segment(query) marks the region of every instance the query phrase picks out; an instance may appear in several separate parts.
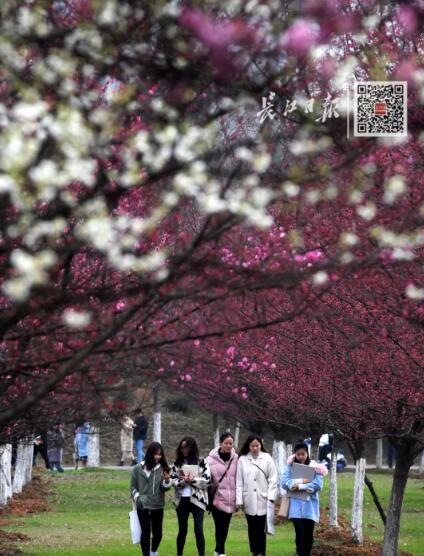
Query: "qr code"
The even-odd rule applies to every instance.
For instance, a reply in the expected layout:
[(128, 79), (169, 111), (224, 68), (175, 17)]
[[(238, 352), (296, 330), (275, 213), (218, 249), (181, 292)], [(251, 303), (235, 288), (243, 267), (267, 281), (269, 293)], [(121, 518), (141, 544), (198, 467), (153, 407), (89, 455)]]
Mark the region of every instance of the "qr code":
[(407, 82), (389, 81), (366, 81), (366, 82), (354, 82), (354, 135), (358, 137), (402, 137), (407, 136)]

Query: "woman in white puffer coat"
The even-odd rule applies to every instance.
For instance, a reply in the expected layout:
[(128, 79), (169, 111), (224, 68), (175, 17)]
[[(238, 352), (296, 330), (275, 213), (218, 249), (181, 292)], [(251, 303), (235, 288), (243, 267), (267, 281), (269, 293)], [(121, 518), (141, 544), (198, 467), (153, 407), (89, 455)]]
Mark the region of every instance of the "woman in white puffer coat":
[(267, 508), (268, 501), (274, 503), (277, 495), (277, 470), (272, 458), (265, 450), (261, 437), (255, 434), (250, 434), (246, 440), (239, 453), (236, 484), (236, 505), (243, 509), (247, 520), (250, 549), (253, 556), (264, 556), (266, 551), (266, 539), (265, 532)]

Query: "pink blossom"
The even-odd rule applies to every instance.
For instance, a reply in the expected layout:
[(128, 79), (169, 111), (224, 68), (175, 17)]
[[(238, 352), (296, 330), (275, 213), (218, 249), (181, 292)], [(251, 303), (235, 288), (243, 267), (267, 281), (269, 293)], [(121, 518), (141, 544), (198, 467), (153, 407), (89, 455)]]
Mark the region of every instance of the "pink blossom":
[(192, 380), (192, 376), (190, 374), (186, 374), (184, 378), (185, 378), (185, 380), (189, 382), (190, 381)]
[(231, 357), (234, 357), (235, 353), (235, 348), (234, 346), (230, 346), (227, 350), (227, 355)]
[(210, 58), (212, 63), (220, 77), (224, 79), (231, 79), (237, 71), (237, 66), (233, 56), (228, 51), (229, 45), (239, 44), (243, 42), (254, 42), (255, 38), (252, 29), (249, 29), (242, 21), (216, 20), (206, 14), (200, 10), (196, 9), (185, 9), (180, 18), (181, 25), (192, 32), (209, 50)]
[(402, 5), (399, 10), (398, 16), (398, 20), (400, 24), (403, 28), (407, 36), (413, 36), (417, 29), (417, 16), (414, 8), (410, 6), (406, 5)]
[(306, 20), (299, 19), (286, 31), (280, 41), (280, 46), (289, 52), (298, 56), (304, 56), (309, 53), (310, 48), (317, 43), (317, 35), (313, 31), (311, 23)]
[(407, 81), (410, 86), (414, 84), (414, 79), (417, 68), (414, 62), (410, 60), (403, 60), (396, 70), (395, 77), (398, 80)]

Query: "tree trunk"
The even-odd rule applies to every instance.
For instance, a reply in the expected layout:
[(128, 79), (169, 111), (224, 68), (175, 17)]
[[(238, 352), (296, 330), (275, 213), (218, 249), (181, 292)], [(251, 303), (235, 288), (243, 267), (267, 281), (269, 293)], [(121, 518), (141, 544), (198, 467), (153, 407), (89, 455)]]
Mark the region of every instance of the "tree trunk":
[(99, 428), (92, 426), (89, 434), (88, 445), (88, 452), (87, 467), (100, 467), (100, 457)]
[(419, 469), (420, 473), (424, 473), (424, 450), (421, 455)]
[(0, 446), (0, 507), (5, 506), (8, 502), (8, 501), (12, 496), (11, 463), (12, 445), (10, 444), (4, 444)]
[(366, 465), (366, 459), (363, 457), (359, 457), (356, 461), (354, 486), (354, 490), (352, 510), (352, 520), (351, 522), (352, 538), (355, 543), (361, 545), (363, 544), (363, 505), (364, 485), (364, 481)]
[(285, 466), (287, 462), (287, 457), (286, 446), (284, 441), (275, 439), (273, 442), (272, 457), (276, 466), (277, 470), (278, 478), (278, 486), (280, 483), (280, 478)]
[(330, 491), (329, 496), (330, 500), (329, 509), (329, 527), (338, 527), (338, 503), (337, 480), (337, 451), (336, 440), (333, 440), (333, 446), (331, 456), (330, 477)]
[(214, 447), (218, 447), (219, 445), (219, 439), (220, 435), (219, 428), (218, 414), (214, 412), (213, 416), (213, 420), (214, 440)]
[(25, 485), (25, 457), (27, 452), (26, 447), (24, 441), (19, 441), (17, 448), (17, 454), (16, 458), (15, 471), (13, 480), (12, 489), (13, 494), (20, 493)]
[(289, 456), (292, 455), (293, 449), (293, 445), (289, 443), (287, 443), (286, 446), (286, 463)]
[(152, 438), (154, 442), (161, 443), (161, 406), (160, 393), (161, 383), (159, 380), (154, 387), (153, 392), (154, 411), (153, 416), (153, 423)]
[(407, 454), (398, 451), (393, 478), (392, 489), (387, 515), (387, 519), (385, 528), (382, 552), (383, 556), (396, 556), (397, 552), (400, 526), (400, 520), (404, 494), (405, 487), (408, 479), (408, 474), (414, 459)]
[(25, 455), (25, 484), (29, 483), (32, 479), (32, 467), (34, 451), (34, 446), (33, 439), (29, 440), (25, 447), (26, 450)]
[(238, 450), (239, 441), (240, 433), (240, 423), (238, 420), (236, 423), (234, 438), (234, 446), (235, 450)]
[(311, 436), (310, 457), (312, 459), (316, 459), (314, 460), (318, 461), (319, 447), (319, 443), (321, 435), (321, 432), (316, 433), (315, 431)]
[(378, 469), (382, 469), (383, 465), (383, 440), (384, 439), (381, 438), (377, 439), (376, 461), (376, 468)]

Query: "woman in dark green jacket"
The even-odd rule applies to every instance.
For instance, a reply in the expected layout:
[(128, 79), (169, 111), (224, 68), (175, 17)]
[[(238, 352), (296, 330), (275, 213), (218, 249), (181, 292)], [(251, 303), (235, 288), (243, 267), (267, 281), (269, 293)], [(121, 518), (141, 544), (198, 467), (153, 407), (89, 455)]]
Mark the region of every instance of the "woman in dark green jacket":
[(145, 459), (133, 468), (131, 480), (131, 496), (136, 506), (142, 532), (140, 542), (143, 556), (157, 556), (157, 550), (162, 537), (162, 528), (165, 499), (165, 491), (171, 487), (171, 483), (169, 473), (169, 468), (161, 444), (156, 442), (152, 442), (147, 449)]

